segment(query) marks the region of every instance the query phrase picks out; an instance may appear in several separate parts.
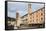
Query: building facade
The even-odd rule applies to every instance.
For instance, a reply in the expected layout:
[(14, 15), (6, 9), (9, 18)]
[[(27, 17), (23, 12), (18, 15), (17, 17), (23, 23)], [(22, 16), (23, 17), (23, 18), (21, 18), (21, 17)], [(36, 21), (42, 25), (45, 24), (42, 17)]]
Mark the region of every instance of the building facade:
[(28, 9), (28, 14), (25, 15), (21, 17), (21, 18), (22, 23), (20, 24), (40, 24), (45, 23), (44, 19), (45, 19), (44, 15), (45, 17), (45, 7), (43, 7), (39, 9), (34, 12), (32, 12), (31, 4), (27, 5), (29, 6)]

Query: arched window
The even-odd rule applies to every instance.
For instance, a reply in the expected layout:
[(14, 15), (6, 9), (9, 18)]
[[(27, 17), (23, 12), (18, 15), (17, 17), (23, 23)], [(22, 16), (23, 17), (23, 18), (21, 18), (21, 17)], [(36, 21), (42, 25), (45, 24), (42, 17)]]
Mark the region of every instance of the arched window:
[(40, 19), (43, 20), (43, 18)]
[(43, 13), (40, 14), (43, 15)]

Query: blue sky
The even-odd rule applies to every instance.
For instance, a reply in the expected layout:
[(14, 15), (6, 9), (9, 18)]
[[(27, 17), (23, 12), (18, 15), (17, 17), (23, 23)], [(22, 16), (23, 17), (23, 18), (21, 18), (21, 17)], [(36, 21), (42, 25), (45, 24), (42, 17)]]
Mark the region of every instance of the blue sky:
[[(28, 12), (28, 3), (16, 2), (8, 2), (8, 17), (16, 18), (16, 13), (17, 9), (20, 15), (21, 16), (22, 16), (28, 13), (27, 10)], [(44, 4), (32, 3), (31, 2), (32, 12), (33, 12), (40, 8), (41, 8), (45, 5)]]

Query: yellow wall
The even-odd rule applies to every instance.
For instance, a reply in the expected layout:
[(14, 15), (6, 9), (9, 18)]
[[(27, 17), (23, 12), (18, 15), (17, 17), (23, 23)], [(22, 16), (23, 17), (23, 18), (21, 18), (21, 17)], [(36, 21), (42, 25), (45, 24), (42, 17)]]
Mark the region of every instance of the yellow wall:
[[(44, 10), (39, 9), (41, 10), (37, 11), (29, 16), (31, 19), (29, 19), (28, 24), (40, 24), (44, 22)], [(41, 14), (42, 12), (42, 16)], [(42, 21), (41, 19), (42, 17)]]

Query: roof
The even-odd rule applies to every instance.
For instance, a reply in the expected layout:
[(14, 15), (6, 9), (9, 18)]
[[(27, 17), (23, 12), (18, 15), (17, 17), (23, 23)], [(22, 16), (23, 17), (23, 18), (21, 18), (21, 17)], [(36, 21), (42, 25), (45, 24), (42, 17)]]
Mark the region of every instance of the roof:
[(8, 17), (6, 18), (11, 20), (11, 18), (14, 22), (16, 19), (14, 18)]

